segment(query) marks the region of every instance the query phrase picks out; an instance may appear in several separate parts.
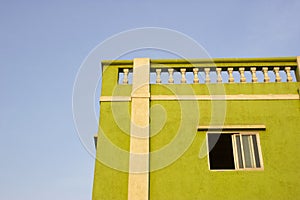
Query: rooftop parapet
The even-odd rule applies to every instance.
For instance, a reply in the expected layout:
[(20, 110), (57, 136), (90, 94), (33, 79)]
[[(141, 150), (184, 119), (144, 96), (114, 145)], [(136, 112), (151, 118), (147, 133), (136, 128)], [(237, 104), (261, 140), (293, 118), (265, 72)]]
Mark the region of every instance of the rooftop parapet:
[[(299, 68), (300, 62), (300, 57), (280, 57), (278, 58), (225, 58), (203, 59), (191, 59), (187, 60), (183, 59), (179, 59), (151, 60), (150, 79), (150, 84), (200, 84), (223, 83), (247, 83), (266, 82), (264, 83), (273, 82), (299, 82), (300, 78)], [(102, 63), (103, 67), (118, 67), (118, 78), (117, 80), (118, 84), (131, 84), (132, 80), (133, 60), (117, 60), (115, 61), (103, 61)]]

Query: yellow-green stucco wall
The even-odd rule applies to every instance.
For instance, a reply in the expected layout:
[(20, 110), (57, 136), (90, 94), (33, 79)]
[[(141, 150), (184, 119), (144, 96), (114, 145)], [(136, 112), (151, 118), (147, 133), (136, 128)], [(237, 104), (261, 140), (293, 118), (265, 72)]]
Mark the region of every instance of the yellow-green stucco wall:
[[(183, 113), (180, 101), (162, 101), (156, 100), (150, 101), (150, 119), (154, 124), (150, 125), (150, 132), (155, 130), (155, 134), (150, 139), (150, 151), (154, 152), (164, 148), (175, 139), (182, 120), (182, 116), (188, 116), (189, 120), (184, 120), (184, 127), (193, 127), (185, 129), (193, 136), (191, 143), (186, 150), (176, 161), (161, 169), (150, 172), (149, 199), (155, 200), (194, 199), (296, 199), (300, 197), (300, 161), (300, 100), (229, 100), (216, 104), (212, 101), (208, 100), (192, 102), (185, 105), (198, 107), (198, 116), (187, 115)], [(115, 169), (111, 168), (108, 163), (96, 161), (93, 194), (93, 200), (106, 199), (127, 199), (128, 175), (126, 166), (128, 166), (130, 137), (128, 132), (130, 125), (130, 102), (101, 102), (97, 154), (98, 158), (106, 160), (112, 163), (117, 163)], [(200, 125), (211, 125), (211, 114), (212, 106), (225, 106), (226, 112), (224, 125), (243, 125), (262, 124), (266, 126), (266, 130), (259, 130), (260, 141), (264, 170), (242, 171), (210, 171), (207, 156), (200, 158), (199, 154), (202, 146), (206, 139), (206, 131), (198, 131), (194, 124), (197, 120)], [(297, 81), (292, 83), (265, 83), (225, 84), (194, 84), (188, 86), (181, 84), (167, 85), (150, 85), (151, 95), (173, 95), (174, 93), (184, 95), (187, 87), (192, 88), (195, 95), (207, 95), (224, 91), (228, 95), (247, 94), (251, 95), (260, 94), (298, 94), (300, 85)], [(117, 80), (108, 80), (103, 82), (102, 95), (130, 96), (131, 89), (130, 85), (116, 85)], [(107, 139), (117, 146), (120, 151), (111, 150), (107, 145)], [(162, 124), (154, 120), (161, 117), (162, 113), (168, 117), (160, 119), (164, 122), (161, 128)], [(159, 162), (158, 158), (153, 158), (150, 153), (150, 170), (152, 162)], [(111, 73), (115, 75), (117, 69), (111, 68)], [(185, 109), (194, 110), (190, 107)]]

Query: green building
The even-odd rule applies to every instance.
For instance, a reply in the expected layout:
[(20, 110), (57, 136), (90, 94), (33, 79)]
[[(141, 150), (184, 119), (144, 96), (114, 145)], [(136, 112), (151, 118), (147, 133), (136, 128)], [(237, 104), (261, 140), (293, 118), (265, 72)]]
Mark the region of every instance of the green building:
[(282, 57), (278, 58), (238, 58), (196, 59), (186, 60), (182, 59), (156, 60), (141, 58), (130, 60), (102, 61), (102, 93), (100, 99), (100, 115), (93, 192), (93, 200), (106, 199), (160, 200), (229, 199), (300, 199), (300, 100), (299, 96), (300, 84), (300, 57)]

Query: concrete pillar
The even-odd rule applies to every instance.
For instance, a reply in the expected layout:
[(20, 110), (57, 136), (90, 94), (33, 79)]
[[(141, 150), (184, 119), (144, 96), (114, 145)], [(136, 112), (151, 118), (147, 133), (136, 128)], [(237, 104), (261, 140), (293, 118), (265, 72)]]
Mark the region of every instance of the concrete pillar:
[(132, 95), (131, 93), (131, 115), (130, 138), (129, 179), (128, 182), (128, 200), (148, 200), (149, 192), (149, 124), (149, 107), (150, 93), (149, 89), (150, 73), (150, 59), (146, 58), (138, 58), (134, 59), (133, 70)]

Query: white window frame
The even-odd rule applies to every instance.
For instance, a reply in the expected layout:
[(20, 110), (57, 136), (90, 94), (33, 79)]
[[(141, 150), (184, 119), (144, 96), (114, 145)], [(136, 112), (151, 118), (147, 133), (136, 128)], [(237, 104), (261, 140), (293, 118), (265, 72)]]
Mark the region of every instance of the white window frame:
[[(235, 133), (231, 135), (232, 139), (233, 151), (235, 165), (235, 169), (238, 170), (255, 170), (259, 169), (259, 170), (263, 169), (263, 163), (259, 135), (258, 133), (248, 132), (238, 132), (240, 133)], [(251, 165), (251, 167), (246, 167), (245, 155), (242, 138), (244, 136), (249, 136), (248, 141), (249, 141)], [(242, 156), (241, 154), (243, 166), (239, 166), (238, 151), (236, 144), (237, 136), (239, 136), (239, 137), (241, 148)], [(253, 136), (257, 137), (256, 138), (256, 143), (259, 159), (258, 158), (260, 167), (256, 166), (256, 157), (255, 157), (253, 141)]]
[[(209, 170), (212, 171), (254, 171), (259, 170), (257, 171), (264, 170), (263, 158), (262, 155), (260, 140), (259, 133), (257, 132), (250, 132), (230, 131), (225, 131), (223, 132), (207, 132), (206, 135), (208, 162)], [(209, 150), (208, 138), (208, 134), (231, 134), (232, 140), (232, 145), (235, 169), (211, 169), (210, 165)], [(243, 161), (243, 167), (240, 167), (239, 164), (237, 149), (236, 142), (236, 136), (239, 135), (241, 140), (243, 135), (247, 135), (251, 136), (250, 145), (252, 152), (251, 160), (252, 160), (253, 167), (245, 167), (244, 150), (245, 149), (241, 148)], [(254, 134), (256, 137), (257, 148), (259, 157), (260, 167), (257, 167), (255, 161), (255, 156), (253, 150), (253, 142), (252, 138)], [(241, 143), (241, 147), (242, 147), (242, 141)]]

